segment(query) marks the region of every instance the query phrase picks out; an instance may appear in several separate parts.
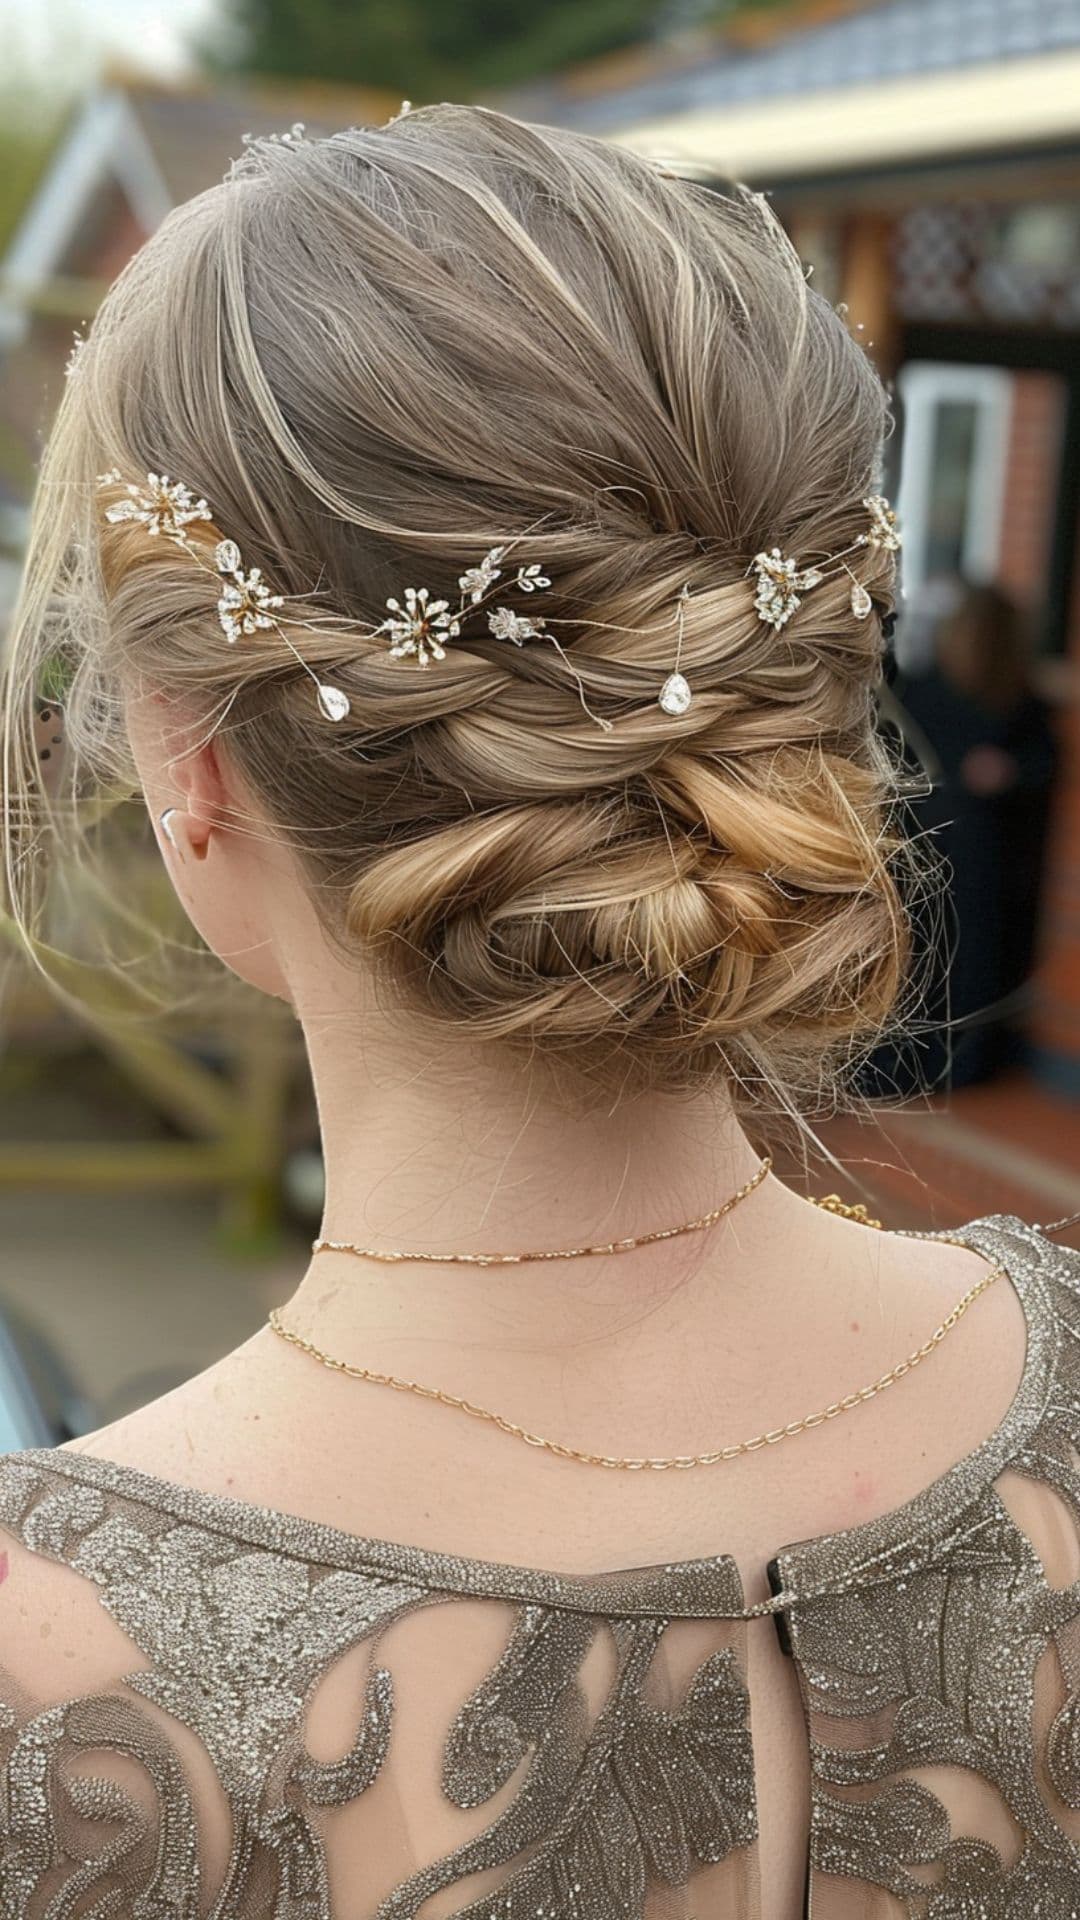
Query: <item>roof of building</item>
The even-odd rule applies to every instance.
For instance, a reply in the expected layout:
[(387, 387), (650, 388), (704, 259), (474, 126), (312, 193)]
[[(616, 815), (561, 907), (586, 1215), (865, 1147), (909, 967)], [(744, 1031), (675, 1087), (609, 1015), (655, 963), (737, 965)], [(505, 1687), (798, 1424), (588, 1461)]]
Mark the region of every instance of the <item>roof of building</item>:
[(530, 108), (542, 108), (561, 121), (599, 132), (707, 109), (859, 87), (1080, 49), (1080, 0), (881, 0), (854, 11), (787, 32), (764, 48), (745, 50), (728, 40), (699, 60), (623, 87), (597, 86), (592, 91), (567, 81), (530, 92)]
[(240, 77), (175, 86), (117, 76), (113, 77), (123, 93), (152, 154), (171, 201), (176, 204), (222, 179), (233, 159), (241, 152), (245, 134), (260, 136), (286, 131), (298, 121), (312, 134), (324, 134), (350, 125), (382, 123), (401, 106), (400, 99), (381, 90), (339, 87), (313, 82), (277, 83)]
[(356, 124), (382, 123), (401, 106), (399, 98), (378, 91), (315, 84), (287, 85), (242, 80), (169, 86), (113, 71), (72, 112), (10, 235), (0, 263), (0, 506), (5, 490), (17, 498), (27, 491), (41, 437), (59, 392), (74, 325), (88, 320), (104, 283), (123, 261), (100, 247), (110, 236), (107, 221), (103, 237), (93, 215), (114, 200), (130, 209), (130, 229), (110, 238), (127, 252), (154, 229), (170, 208), (220, 181), (243, 148), (244, 134), (284, 133), (301, 120), (313, 135)]
[(109, 183), (118, 183), (141, 230), (151, 232), (170, 207), (219, 182), (243, 147), (245, 135), (281, 134), (300, 121), (313, 133), (324, 133), (348, 125), (384, 121), (401, 103), (385, 92), (308, 83), (287, 85), (243, 79), (168, 85), (112, 71), (71, 116), (12, 234), (3, 259), (3, 281), (16, 289), (31, 288), (60, 271), (78, 235), (89, 202)]

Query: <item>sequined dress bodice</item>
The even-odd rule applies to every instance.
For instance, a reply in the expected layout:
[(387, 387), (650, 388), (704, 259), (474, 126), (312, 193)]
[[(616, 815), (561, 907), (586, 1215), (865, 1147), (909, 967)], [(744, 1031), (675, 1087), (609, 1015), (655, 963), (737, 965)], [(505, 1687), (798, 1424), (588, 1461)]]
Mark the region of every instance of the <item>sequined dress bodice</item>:
[[(5, 1663), (0, 1604), (0, 1920), (617, 1920), (797, 1920), (760, 1909), (749, 1634), (779, 1632), (798, 1675), (810, 1756), (811, 1802), (806, 1911), (815, 1920), (1071, 1920), (1080, 1898), (1080, 1258), (1012, 1219), (970, 1226), (966, 1242), (1006, 1268), (1025, 1309), (1028, 1353), (1010, 1412), (983, 1445), (902, 1508), (866, 1525), (783, 1549), (769, 1570), (782, 1610), (749, 1619), (735, 1563), (724, 1555), (591, 1577), (565, 1577), (356, 1537), (310, 1521), (187, 1488), (82, 1453), (37, 1451), (0, 1457), (0, 1530), (43, 1562), (78, 1630), (30, 1675)], [(1020, 1484), (1078, 1558), (1075, 1575), (1045, 1563), (1006, 1489)]]

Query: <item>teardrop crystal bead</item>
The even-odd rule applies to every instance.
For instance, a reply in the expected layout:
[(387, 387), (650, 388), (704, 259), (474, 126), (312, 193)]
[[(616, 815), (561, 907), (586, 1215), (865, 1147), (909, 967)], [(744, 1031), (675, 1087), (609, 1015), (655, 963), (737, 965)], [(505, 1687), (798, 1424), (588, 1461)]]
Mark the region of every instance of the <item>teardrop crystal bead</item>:
[(865, 587), (860, 583), (855, 583), (852, 587), (850, 598), (852, 613), (861, 620), (870, 614), (872, 606), (871, 596)]
[(351, 710), (351, 703), (344, 691), (327, 683), (318, 686), (318, 704), (325, 718), (332, 722), (340, 722), (348, 716)]
[(680, 673), (672, 673), (665, 681), (658, 697), (658, 703), (664, 712), (673, 716), (680, 716), (688, 710), (692, 700), (691, 689), (685, 677)]

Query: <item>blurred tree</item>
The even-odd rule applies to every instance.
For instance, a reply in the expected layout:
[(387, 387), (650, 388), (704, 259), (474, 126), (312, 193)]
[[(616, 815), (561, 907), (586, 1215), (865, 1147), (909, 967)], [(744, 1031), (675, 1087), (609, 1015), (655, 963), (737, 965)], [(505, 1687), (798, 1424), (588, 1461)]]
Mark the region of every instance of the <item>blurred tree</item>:
[(61, 123), (63, 108), (54, 101), (42, 101), (38, 112), (28, 111), (25, 93), (19, 94), (5, 85), (0, 91), (0, 258), (5, 250), (50, 155)]
[[(671, 27), (672, 0), (533, 0), (415, 0), (226, 0), (224, 31), (216, 43), (215, 63), (291, 78), (315, 78), (398, 90), (416, 100), (469, 97), (484, 89), (522, 84), (541, 74), (647, 39)], [(717, 9), (698, 0), (692, 10), (701, 18)]]

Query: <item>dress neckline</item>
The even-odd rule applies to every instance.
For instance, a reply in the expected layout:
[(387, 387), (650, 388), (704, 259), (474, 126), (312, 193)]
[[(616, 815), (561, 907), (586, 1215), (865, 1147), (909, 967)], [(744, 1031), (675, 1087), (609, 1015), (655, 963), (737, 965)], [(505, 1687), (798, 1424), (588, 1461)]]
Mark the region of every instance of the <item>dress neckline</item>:
[[(199, 1528), (293, 1557), (425, 1591), (535, 1603), (577, 1612), (642, 1616), (739, 1618), (747, 1610), (742, 1581), (732, 1556), (721, 1554), (586, 1574), (564, 1574), (358, 1535), (319, 1521), (176, 1482), (93, 1454), (41, 1447), (10, 1454), (2, 1464), (60, 1474), (81, 1485), (125, 1497)], [(1026, 1327), (1025, 1357), (1017, 1390), (1003, 1418), (986, 1439), (911, 1498), (878, 1518), (782, 1548), (771, 1561), (792, 1603), (890, 1576), (892, 1559), (953, 1530), (955, 1523), (1036, 1428), (1050, 1392), (1059, 1338), (1046, 1271), (1060, 1252), (1033, 1228), (1010, 1216), (994, 1216), (976, 1221), (952, 1237), (1001, 1267), (1019, 1299)], [(910, 1237), (931, 1240), (943, 1236), (927, 1233)]]

